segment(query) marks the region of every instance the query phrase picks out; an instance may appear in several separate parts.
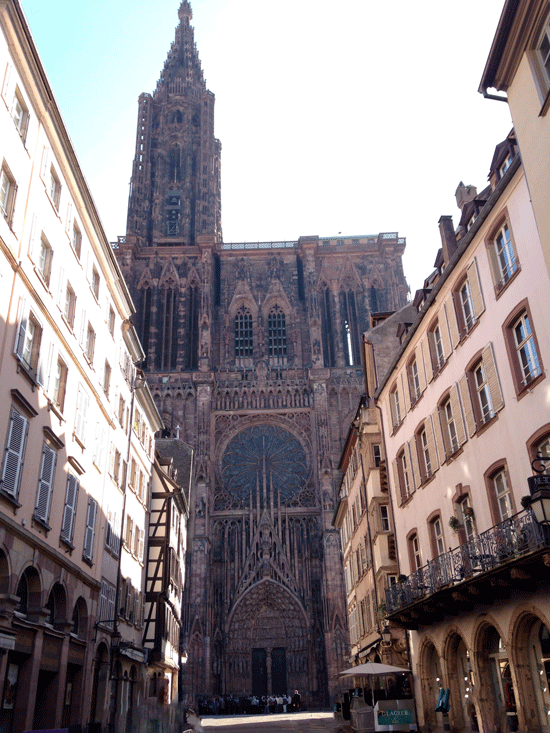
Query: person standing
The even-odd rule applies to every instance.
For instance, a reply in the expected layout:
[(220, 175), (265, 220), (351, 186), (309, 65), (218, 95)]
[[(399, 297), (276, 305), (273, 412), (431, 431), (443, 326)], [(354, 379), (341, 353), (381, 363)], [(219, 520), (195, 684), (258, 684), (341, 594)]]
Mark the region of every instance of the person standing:
[(292, 702), (293, 710), (296, 712), (300, 710), (301, 706), (301, 697), (298, 691), (299, 690), (295, 690), (292, 698)]

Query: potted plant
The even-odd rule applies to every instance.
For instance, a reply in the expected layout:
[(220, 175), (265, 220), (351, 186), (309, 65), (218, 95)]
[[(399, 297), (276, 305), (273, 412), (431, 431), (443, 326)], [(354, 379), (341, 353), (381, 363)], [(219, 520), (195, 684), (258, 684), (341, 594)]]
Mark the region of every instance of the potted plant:
[(457, 532), (460, 525), (460, 524), (456, 516), (452, 515), (449, 520), (449, 526), (454, 530), (452, 531)]
[(463, 509), (463, 513), (465, 517), (472, 518), (473, 520), (474, 516), (474, 513), (473, 508), (469, 506), (465, 506)]
[(520, 501), (521, 501), (522, 506), (524, 509), (528, 509), (531, 505), (531, 501), (532, 499), (531, 495), (525, 495), (523, 496), (522, 496)]

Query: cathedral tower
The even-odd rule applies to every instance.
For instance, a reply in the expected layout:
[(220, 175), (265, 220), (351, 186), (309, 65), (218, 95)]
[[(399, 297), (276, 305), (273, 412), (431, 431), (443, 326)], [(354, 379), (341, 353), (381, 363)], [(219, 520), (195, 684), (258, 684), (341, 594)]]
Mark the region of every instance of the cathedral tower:
[(191, 25), (192, 13), (189, 3), (183, 0), (179, 12), (180, 22), (154, 94), (142, 94), (139, 99), (138, 124), (128, 209), (127, 234), (134, 236), (139, 246), (195, 245), (200, 234), (213, 234), (217, 242), (221, 237), (220, 172), (220, 142), (214, 138), (214, 96), (206, 87)]
[(136, 325), (146, 353), (145, 372), (166, 427), (196, 450), (196, 472), (191, 507), (189, 556), (184, 594), (184, 643), (188, 655), (183, 684), (187, 702), (196, 704), (198, 696), (284, 693), (298, 688), (307, 704), (327, 704), (337, 672), (347, 665), (347, 623), (339, 532), (331, 525), (340, 477), (338, 468), (342, 446), (362, 393), (361, 333), (370, 327), (370, 313), (397, 309), (406, 303), (407, 288), (400, 262), (406, 242), (395, 233), (333, 238), (301, 237), (295, 241), (224, 244), (221, 238), (219, 167), (220, 144), (213, 137), (214, 96), (206, 90), (194, 43), (189, 3), (182, 2), (176, 37), (154, 95), (140, 96), (137, 140), (126, 234), (114, 247), (136, 305)]

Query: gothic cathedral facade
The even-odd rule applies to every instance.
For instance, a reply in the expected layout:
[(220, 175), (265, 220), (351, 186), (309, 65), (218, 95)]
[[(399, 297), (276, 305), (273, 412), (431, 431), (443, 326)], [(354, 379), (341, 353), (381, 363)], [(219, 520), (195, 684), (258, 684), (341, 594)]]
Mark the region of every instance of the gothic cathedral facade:
[(407, 288), (401, 261), (406, 241), (393, 232), (359, 237), (301, 237), (297, 241), (224, 244), (221, 231), (220, 144), (214, 136), (214, 95), (207, 91), (194, 39), (190, 4), (182, 1), (176, 35), (154, 94), (141, 94), (126, 234), (113, 246), (136, 305), (136, 325), (147, 357), (143, 366), (162, 418), (170, 433), (193, 446), (197, 458), (192, 501), (183, 634), (188, 659), (182, 680), (186, 702), (202, 696), (292, 693), (296, 688), (308, 704), (326, 704), (334, 687), (334, 675), (347, 664), (347, 620), (339, 532), (331, 525), (340, 478), (338, 467), (343, 444), (362, 392), (361, 333), (369, 328), (371, 313), (392, 311), (406, 304)]

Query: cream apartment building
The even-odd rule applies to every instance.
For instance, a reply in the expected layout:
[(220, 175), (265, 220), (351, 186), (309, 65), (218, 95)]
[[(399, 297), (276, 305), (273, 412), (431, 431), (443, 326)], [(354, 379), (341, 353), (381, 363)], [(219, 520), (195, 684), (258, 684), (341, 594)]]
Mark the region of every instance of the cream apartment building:
[[(440, 689), (450, 691), (449, 723), (455, 731), (550, 731), (550, 595), (550, 545), (548, 533), (524, 507), (533, 462), (538, 452), (550, 457), (550, 333), (548, 329), (549, 278), (513, 131), (496, 149), (491, 165), (490, 185), (478, 195), (474, 187), (460, 184), (455, 195), (462, 214), (456, 230), (449, 216), (440, 218), (442, 245), (433, 274), (414, 298), (418, 313), (376, 395), (381, 411), (400, 574), (386, 595), (388, 619), (408, 630), (419, 720), (423, 730), (442, 730), (446, 722), (434, 709)], [(550, 464), (538, 462), (535, 467), (542, 470)]]
[(134, 365), (144, 357), (131, 322), (133, 306), (66, 131), (18, 0), (0, 1), (0, 439), (3, 449), (0, 471), (0, 724), (5, 731), (84, 726), (96, 731), (109, 723), (121, 730), (144, 694), (143, 599), (145, 536), (155, 432), (162, 426), (156, 407)]
[(550, 273), (550, 187), (548, 183), (550, 163), (550, 15), (550, 3), (546, 0), (505, 0), (501, 14), (480, 85), (479, 91), (491, 99), (501, 99), (508, 102), (522, 157), (523, 164), (547, 269)]

